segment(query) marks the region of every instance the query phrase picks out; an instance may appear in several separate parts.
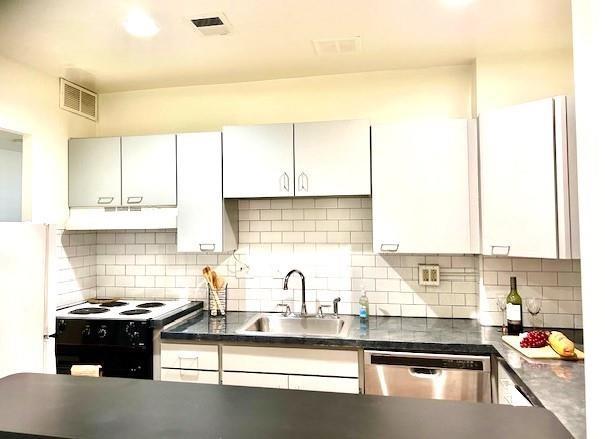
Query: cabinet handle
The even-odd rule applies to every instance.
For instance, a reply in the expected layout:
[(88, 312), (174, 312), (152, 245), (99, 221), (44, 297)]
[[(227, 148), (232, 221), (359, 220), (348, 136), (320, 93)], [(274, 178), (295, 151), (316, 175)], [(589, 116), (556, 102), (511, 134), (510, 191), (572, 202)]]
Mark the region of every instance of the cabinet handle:
[(280, 191), (282, 190), (285, 191), (289, 191), (289, 177), (287, 173), (285, 172), (282, 174), (281, 174), (279, 179)]
[(114, 199), (114, 197), (99, 197), (97, 203), (103, 205), (112, 203)]
[(386, 252), (395, 252), (398, 250), (399, 244), (397, 243), (384, 243), (380, 245), (380, 250)]
[[(303, 172), (302, 171), (298, 178), (298, 185), (299, 191), (307, 191), (308, 193), (308, 179), (307, 175)], [(306, 181), (306, 185), (305, 183)]]
[(199, 367), (199, 356), (179, 356), (181, 355), (178, 356), (179, 360), (179, 366), (182, 370), (182, 361), (184, 360), (188, 360), (192, 361), (195, 360), (195, 365), (198, 369)]
[(510, 251), (510, 245), (506, 246), (496, 246), (492, 245), (491, 248), (491, 255), (498, 256), (508, 256)]
[(215, 249), (215, 244), (207, 243), (200, 243), (199, 245), (200, 251), (214, 251)]
[(143, 200), (143, 196), (132, 196), (127, 198), (127, 203), (130, 204), (140, 204)]

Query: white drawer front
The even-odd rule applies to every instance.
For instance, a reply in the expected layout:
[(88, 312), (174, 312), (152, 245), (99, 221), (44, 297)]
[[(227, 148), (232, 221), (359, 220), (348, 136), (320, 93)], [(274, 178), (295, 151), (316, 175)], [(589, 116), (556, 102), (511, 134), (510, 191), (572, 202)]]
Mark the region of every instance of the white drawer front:
[(228, 371), (237, 371), (294, 374), (351, 377), (358, 378), (358, 355), (356, 351), (327, 350), (319, 349), (279, 348), (242, 346), (223, 346), (223, 370)]
[(219, 375), (218, 371), (216, 372), (193, 370), (179, 369), (163, 369), (161, 371), (161, 381), (187, 382), (209, 384), (219, 384)]
[(228, 385), (271, 388), (288, 389), (288, 375), (274, 374), (264, 374), (244, 372), (223, 372), (223, 384)]
[(340, 393), (348, 393), (355, 394), (359, 393), (359, 383), (357, 378), (341, 378), (331, 377), (309, 376), (289, 376), (289, 388), (295, 390), (320, 391)]
[(172, 343), (161, 343), (161, 366), (164, 368), (188, 369), (209, 370), (218, 370), (218, 346), (214, 345), (186, 344)]

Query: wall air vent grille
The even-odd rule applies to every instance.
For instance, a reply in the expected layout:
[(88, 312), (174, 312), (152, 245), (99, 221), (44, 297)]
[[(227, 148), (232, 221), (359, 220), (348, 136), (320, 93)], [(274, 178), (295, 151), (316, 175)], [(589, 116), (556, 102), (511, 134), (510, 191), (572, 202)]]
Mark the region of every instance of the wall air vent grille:
[(60, 106), (61, 108), (95, 121), (97, 120), (98, 104), (97, 105), (98, 95), (76, 84), (61, 78), (60, 83)]
[(218, 35), (225, 35), (231, 32), (231, 26), (225, 15), (221, 13), (213, 13), (204, 15), (191, 19), (191, 23), (205, 36)]
[(354, 37), (333, 39), (320, 39), (312, 41), (315, 52), (319, 56), (326, 56), (349, 53), (359, 52), (361, 49), (361, 39), (358, 35)]

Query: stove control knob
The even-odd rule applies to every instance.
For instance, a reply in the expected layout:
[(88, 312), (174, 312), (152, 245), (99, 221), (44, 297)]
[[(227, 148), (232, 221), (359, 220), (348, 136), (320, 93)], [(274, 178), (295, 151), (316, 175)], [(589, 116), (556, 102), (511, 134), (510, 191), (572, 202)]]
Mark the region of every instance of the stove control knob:
[(66, 321), (62, 319), (58, 321), (57, 328), (60, 332), (64, 331), (66, 328)]
[(92, 330), (90, 325), (86, 325), (83, 329), (82, 332), (82, 336), (87, 337), (91, 336)]
[(104, 325), (103, 325), (98, 329), (97, 334), (100, 339), (102, 339), (106, 337), (108, 332), (107, 329), (108, 328)]
[(133, 331), (130, 335), (130, 339), (133, 344), (139, 343), (138, 342), (140, 337), (140, 333), (137, 331)]

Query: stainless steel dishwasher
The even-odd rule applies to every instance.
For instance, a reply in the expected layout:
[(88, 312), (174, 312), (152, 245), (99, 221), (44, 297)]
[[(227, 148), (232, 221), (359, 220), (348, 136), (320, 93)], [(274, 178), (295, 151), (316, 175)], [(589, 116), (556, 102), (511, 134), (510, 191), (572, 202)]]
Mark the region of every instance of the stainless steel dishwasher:
[(372, 395), (399, 396), (415, 398), (453, 400), (483, 402), (491, 403), (490, 356), (478, 356), (377, 351), (364, 351), (364, 383), (365, 393)]

